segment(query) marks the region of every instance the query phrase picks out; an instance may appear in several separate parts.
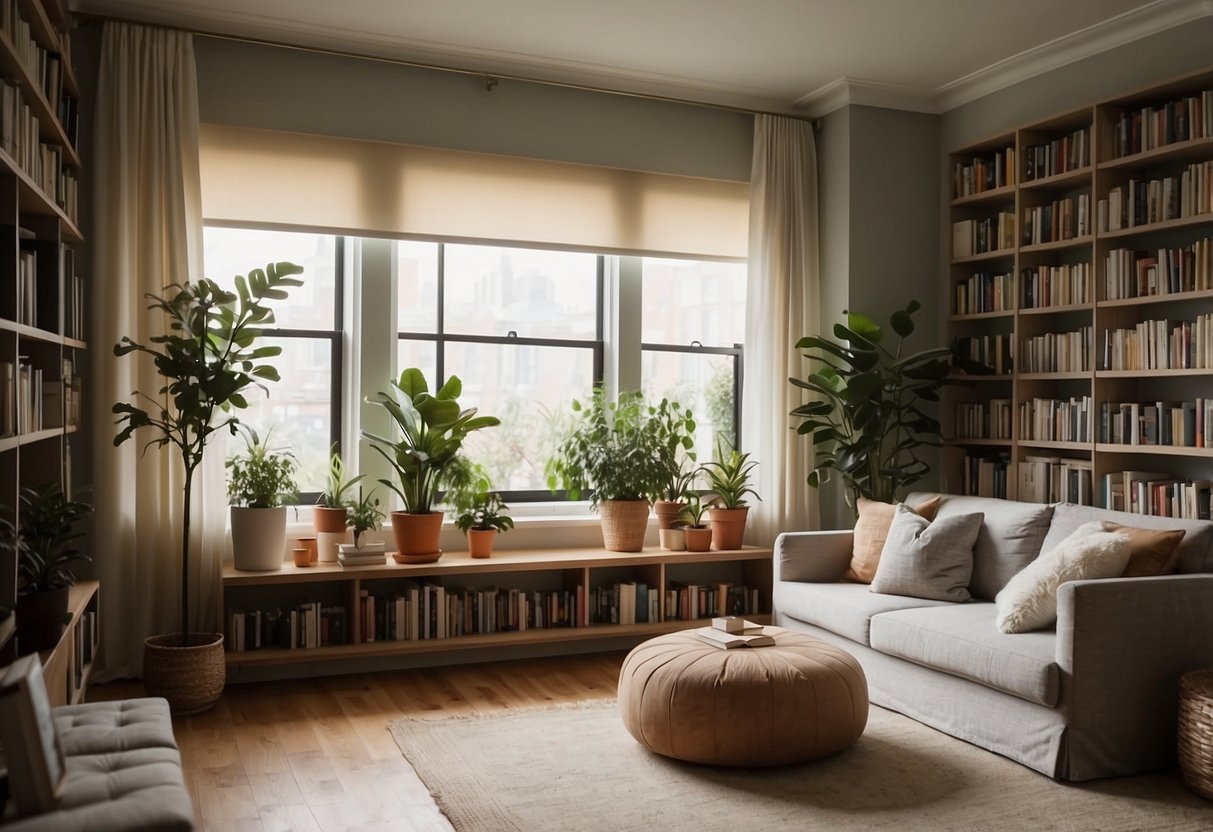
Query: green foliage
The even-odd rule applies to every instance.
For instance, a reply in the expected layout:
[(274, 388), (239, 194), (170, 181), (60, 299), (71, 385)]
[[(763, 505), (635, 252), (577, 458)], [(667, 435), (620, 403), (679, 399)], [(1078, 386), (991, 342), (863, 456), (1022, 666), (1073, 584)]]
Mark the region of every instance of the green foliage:
[(703, 503), (698, 493), (691, 491), (687, 497), (687, 502), (680, 511), (679, 518), (692, 528), (705, 528), (704, 518), (710, 507), (710, 503)]
[(416, 514), (430, 513), (452, 465), (466, 437), (473, 431), (498, 425), (499, 419), (489, 416), (477, 416), (477, 408), (461, 409), (457, 400), (463, 389), (459, 377), (451, 376), (435, 394), (431, 394), (421, 369), (409, 368), (404, 371), (388, 393), (380, 392), (374, 402), (384, 407), (396, 423), (401, 438), (393, 440), (365, 431), (361, 434), (371, 442), (375, 450), (390, 463), (396, 474), (396, 480), (380, 479), (382, 483), (401, 497), (405, 512)]
[(663, 499), (676, 502), (686, 498), (696, 474), (694, 444), (694, 434), (696, 426), (691, 410), (684, 408), (677, 402), (664, 397), (658, 405), (648, 407), (647, 429), (654, 433), (663, 480), (659, 495)]
[(253, 508), (273, 508), (296, 501), (298, 497), (294, 476), (297, 468), (297, 460), (291, 451), (272, 451), (268, 445), (269, 435), (263, 443), (253, 429), (245, 428), (246, 449), (244, 453), (228, 459), (225, 464), (228, 470), (228, 496), (232, 505)]
[(716, 454), (717, 459), (704, 464), (702, 469), (706, 477), (709, 490), (715, 493), (715, 500), (722, 508), (733, 509), (745, 506), (745, 495), (751, 495), (756, 499), (761, 500), (756, 491), (750, 487), (750, 479), (753, 469), (757, 467), (757, 462), (749, 461), (750, 453), (741, 453), (735, 449), (727, 450), (722, 446), (718, 446)]
[(385, 517), (384, 513), (380, 508), (380, 501), (373, 496), (374, 492), (364, 494), (360, 486), (357, 499), (347, 502), (347, 526), (353, 531), (354, 545), (359, 547), (361, 535), (366, 532), (378, 530)]
[(461, 508), (462, 513), (455, 519), (455, 524), (465, 535), (470, 529), (485, 530), (494, 530), (501, 534), (514, 527), (514, 520), (506, 513), (509, 508), (502, 500), (498, 493), (482, 491), (472, 495), (470, 501)]
[(574, 418), (556, 451), (546, 464), (549, 488), (554, 491), (564, 488), (571, 500), (578, 500), (588, 491), (594, 509), (602, 500), (652, 500), (662, 493), (666, 482), (667, 469), (662, 461), (662, 448), (659, 433), (650, 426), (650, 411), (639, 392), (622, 392), (617, 402), (608, 403), (601, 387), (596, 387), (590, 399), (584, 405), (576, 399), (572, 404)]
[(732, 449), (736, 441), (734, 372), (731, 366), (722, 366), (715, 371), (709, 380), (704, 393), (705, 406), (708, 423), (715, 426), (714, 445), (716, 449)]
[(904, 340), (914, 332), (913, 315), (921, 306), (912, 300), (904, 310), (899, 310), (890, 317), (890, 328), (900, 338), (892, 350), (885, 345), (885, 332), (861, 313), (848, 312), (846, 325), (836, 324), (833, 331), (838, 342), (819, 337), (804, 337), (795, 345), (813, 365), (806, 379), (790, 378), (791, 384), (812, 392), (818, 398), (791, 411), (802, 420), (797, 432), (810, 438), (816, 449), (816, 468), (807, 479), (814, 488), (827, 480), (831, 471), (837, 471), (847, 485), (847, 501), (853, 508), (858, 496), (891, 503), (930, 469), (916, 452), (921, 446), (939, 446), (940, 426), (937, 419), (922, 410), (921, 403), (939, 401), (938, 389), (946, 383), (951, 364), (952, 349), (941, 347), (903, 356)]
[(182, 633), (188, 633), (188, 564), (192, 479), (211, 434), (225, 428), (234, 435), (238, 421), (233, 411), (247, 407), (246, 392), (251, 385), (267, 390), (263, 382), (279, 380), (277, 370), (265, 360), (281, 354), (280, 346), (255, 346), (262, 329), (274, 322), (273, 312), (264, 302), (285, 299), (288, 287), (302, 286), (302, 281), (292, 276), (302, 273), (302, 266), (280, 261), (235, 278), (236, 293), (227, 292), (212, 280), (166, 286), (161, 296), (148, 293), (149, 310), (163, 312), (168, 320), (167, 333), (150, 338), (150, 347), (125, 336), (113, 349), (117, 357), (139, 352), (150, 356), (165, 383), (154, 396), (135, 390), (134, 397), (147, 403), (145, 408), (129, 402), (116, 402), (112, 408), (121, 427), (113, 442), (118, 447), (140, 430), (150, 427), (152, 435), (144, 448), (176, 446), (184, 468), (183, 521), (181, 544), (182, 582)]
[(64, 494), (58, 481), (51, 481), (34, 488), (23, 488), (19, 495), (20, 528), (7, 520), (0, 520), (0, 549), (17, 552), (18, 594), (31, 594), (73, 586), (76, 578), (70, 567), (75, 563), (92, 561), (89, 556), (72, 547), (71, 543), (85, 535), (79, 524), (92, 510), (92, 505), (71, 499)]
[(327, 484), (316, 504), (324, 508), (337, 509), (348, 507), (353, 504), (350, 498), (345, 496), (347, 491), (365, 477), (361, 474), (349, 479), (345, 478), (345, 468), (336, 443), (332, 447), (329, 462)]

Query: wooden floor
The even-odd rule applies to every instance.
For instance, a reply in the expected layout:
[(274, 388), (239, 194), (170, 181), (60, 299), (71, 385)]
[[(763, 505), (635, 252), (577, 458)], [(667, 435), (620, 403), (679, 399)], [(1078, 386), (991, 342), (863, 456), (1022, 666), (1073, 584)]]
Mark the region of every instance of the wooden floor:
[[(215, 708), (205, 714), (174, 719), (174, 727), (200, 827), (208, 831), (325, 832), (332, 830), (451, 830), (388, 732), (387, 722), (402, 717), (433, 719), (614, 697), (623, 652), (229, 686)], [(143, 695), (140, 683), (119, 682), (90, 687), (89, 700), (112, 699)]]

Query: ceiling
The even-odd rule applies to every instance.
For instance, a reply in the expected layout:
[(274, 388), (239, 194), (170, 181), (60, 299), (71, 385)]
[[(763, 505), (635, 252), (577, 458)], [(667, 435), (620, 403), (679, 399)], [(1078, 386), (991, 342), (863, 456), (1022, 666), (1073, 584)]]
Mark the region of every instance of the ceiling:
[(71, 0), (72, 9), (213, 33), (232, 34), (499, 74), (674, 97), (777, 112), (820, 114), (851, 102), (938, 113), (1002, 87), (1132, 40), (1213, 14), (1212, 0), (341, 0)]

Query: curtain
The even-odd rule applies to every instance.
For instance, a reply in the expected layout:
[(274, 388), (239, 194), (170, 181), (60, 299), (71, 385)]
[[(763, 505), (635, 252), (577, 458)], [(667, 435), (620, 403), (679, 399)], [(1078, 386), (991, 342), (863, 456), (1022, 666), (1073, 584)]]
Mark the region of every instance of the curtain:
[[(146, 293), (159, 294), (165, 284), (201, 277), (201, 206), (198, 159), (198, 102), (192, 37), (186, 33), (107, 21), (103, 30), (96, 105), (92, 247), (91, 424), (95, 426), (93, 465), (95, 520), (95, 570), (101, 585), (102, 628), (99, 679), (140, 676), (144, 637), (179, 630), (183, 472), (176, 447), (143, 449), (152, 433), (139, 432), (120, 448), (113, 447), (113, 402), (130, 400), (135, 389), (155, 397), (162, 384), (147, 356), (114, 357), (112, 348), (124, 334), (144, 344), (165, 328), (164, 315), (147, 310)], [(196, 482), (190, 569), (192, 626), (208, 632), (215, 630), (225, 519), (222, 456), (211, 453)]]
[(790, 411), (802, 403), (801, 391), (787, 381), (790, 376), (802, 374), (804, 361), (793, 345), (816, 329), (819, 288), (818, 208), (816, 154), (812, 126), (808, 121), (758, 114), (755, 121), (750, 207), (744, 386), (742, 409), (742, 446), (759, 463), (755, 477), (756, 489), (763, 500), (752, 506), (747, 530), (752, 543), (768, 546), (779, 532), (818, 528), (820, 518), (816, 494), (810, 494), (806, 479), (812, 468), (812, 452), (809, 440), (796, 434)]

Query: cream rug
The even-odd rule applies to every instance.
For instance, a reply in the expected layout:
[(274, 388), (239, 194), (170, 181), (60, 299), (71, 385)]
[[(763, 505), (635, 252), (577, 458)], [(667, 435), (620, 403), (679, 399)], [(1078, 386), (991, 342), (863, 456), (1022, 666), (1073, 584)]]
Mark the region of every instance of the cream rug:
[(604, 831), (816, 830), (838, 832), (865, 830), (981, 830), (1050, 830), (1116, 832), (1213, 830), (1213, 804), (1185, 790), (1175, 772), (1066, 785), (887, 710), (873, 706), (867, 730), (854, 747), (833, 757), (799, 766), (765, 770), (721, 769), (677, 762), (647, 752), (625, 731), (612, 701), (564, 709), (514, 712), (482, 717), (435, 721), (399, 720), (389, 725), (395, 740), (457, 832), (573, 830)]

